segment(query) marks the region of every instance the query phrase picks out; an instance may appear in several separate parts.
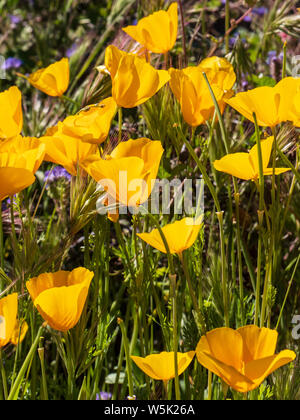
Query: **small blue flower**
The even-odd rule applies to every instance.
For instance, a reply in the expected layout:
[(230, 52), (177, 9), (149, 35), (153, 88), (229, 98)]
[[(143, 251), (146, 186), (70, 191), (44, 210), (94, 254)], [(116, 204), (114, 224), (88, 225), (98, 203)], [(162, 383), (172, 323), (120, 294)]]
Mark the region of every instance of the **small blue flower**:
[(16, 25), (21, 22), (21, 18), (19, 16), (10, 14), (8, 16), (10, 20), (13, 25)]
[(99, 394), (96, 394), (96, 400), (110, 400), (112, 398), (112, 394), (108, 392), (101, 391)]
[(76, 43), (74, 43), (68, 50), (67, 48), (66, 55), (69, 59), (76, 51), (78, 47)]
[(262, 16), (266, 14), (267, 12), (268, 14), (268, 8), (264, 7), (255, 7), (254, 9), (253, 7), (252, 13), (258, 15), (258, 16)]
[(49, 184), (63, 178), (67, 181), (69, 181), (71, 180), (71, 176), (63, 167), (57, 166), (51, 171), (46, 171), (45, 174), (45, 181)]
[(22, 64), (23, 63), (21, 59), (12, 57), (8, 57), (4, 62), (1, 68), (3, 69), (1, 70), (9, 70), (15, 68), (19, 68)]
[(268, 52), (267, 64), (270, 66), (272, 62), (277, 61), (282, 62), (283, 58), (283, 53), (277, 54), (277, 52), (273, 50)]

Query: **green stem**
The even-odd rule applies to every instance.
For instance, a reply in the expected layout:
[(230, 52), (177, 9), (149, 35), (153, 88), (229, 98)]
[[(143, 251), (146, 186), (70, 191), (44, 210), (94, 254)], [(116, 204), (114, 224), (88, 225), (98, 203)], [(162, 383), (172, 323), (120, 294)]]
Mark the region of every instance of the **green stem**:
[(4, 368), (2, 354), (2, 349), (0, 349), (0, 366), (2, 379), (3, 391), (4, 395), (4, 399), (7, 400), (8, 396), (8, 392), (7, 383), (6, 373)]
[(237, 243), (238, 263), (239, 285), (240, 298), (241, 312), (241, 320), (242, 326), (243, 326), (245, 322), (244, 305), (244, 296), (243, 275), (242, 261), (241, 248), (241, 243), (240, 224), (239, 205), (240, 195), (237, 191), (234, 195), (235, 200), (236, 218), (236, 227)]
[(227, 154), (230, 153), (229, 143), (224, 123), (220, 109), (217, 101), (208, 79), (205, 73), (206, 72), (202, 72), (204, 78), (208, 87), (211, 97), (214, 103), (216, 113), (217, 113), (219, 125), (220, 127), (222, 138), (225, 148)]
[(212, 372), (210, 371), (208, 371), (208, 400), (211, 401), (212, 397)]
[(126, 366), (128, 381), (129, 395), (132, 399), (134, 398), (133, 387), (132, 368), (131, 364), (130, 353), (127, 335), (123, 320), (119, 318), (118, 319), (118, 323), (121, 329), (121, 330), (125, 352), (126, 362)]
[(175, 275), (170, 275), (170, 288), (172, 300), (173, 324), (173, 345), (174, 357), (175, 379), (175, 392), (176, 400), (180, 400), (180, 389), (179, 385), (178, 364), (178, 334), (177, 311), (177, 300), (176, 275), (174, 274)]
[(188, 284), (189, 290), (195, 311), (197, 315), (197, 321), (198, 319), (200, 325), (201, 335), (206, 333), (206, 329), (205, 322), (202, 311), (200, 310), (197, 299), (194, 292), (193, 288), (189, 271), (187, 265), (185, 255), (181, 254), (178, 254), (179, 258), (181, 262), (186, 279)]
[(17, 400), (21, 384), (27, 369), (33, 358), (35, 352), (38, 346), (40, 338), (42, 334), (44, 328), (42, 325), (39, 329), (35, 339), (31, 347), (23, 364), (15, 381), (14, 382), (9, 394), (7, 400)]
[(287, 54), (287, 44), (288, 43), (284, 42), (283, 49), (283, 56), (282, 73), (282, 79), (286, 77), (286, 70)]
[(275, 329), (276, 330), (277, 330), (281, 319), (282, 315), (286, 302), (288, 295), (290, 291), (290, 289), (292, 285), (293, 280), (296, 273), (297, 268), (300, 260), (300, 255), (299, 255), (296, 262), (291, 278), (288, 284), (288, 289), (287, 289), (283, 303), (281, 307), (281, 309), (277, 322)]
[(43, 342), (42, 344), (43, 339), (41, 336), (40, 341), (40, 345), (38, 349), (38, 353), (41, 365), (42, 380), (43, 400), (48, 400), (48, 392), (46, 375), (45, 366), (44, 351)]
[(209, 189), (214, 201), (217, 211), (220, 212), (221, 210), (220, 204), (217, 195), (216, 191), (209, 177), (203, 164), (201, 163), (194, 150), (190, 143), (181, 131), (181, 133), (183, 141), (192, 157), (197, 165), (203, 177), (204, 181)]
[(80, 108), (80, 104), (74, 100), (65, 95), (61, 95), (60, 98), (63, 100), (65, 100), (73, 104), (74, 105), (76, 105), (79, 110)]
[(122, 235), (121, 227), (119, 221), (119, 220), (115, 223), (114, 224), (116, 233), (119, 244), (125, 256), (125, 257), (127, 264), (128, 269), (130, 273), (132, 281), (135, 277), (134, 270), (132, 266), (126, 245), (124, 239)]
[(222, 275), (221, 273), (222, 281), (223, 300), (224, 310), (224, 314), (225, 326), (229, 328), (229, 318), (228, 297), (228, 280), (226, 266), (225, 242), (223, 223), (223, 212), (218, 212), (216, 213), (219, 223), (220, 237), (221, 257), (221, 261)]
[(264, 210), (264, 184), (263, 165), (261, 145), (260, 134), (255, 113), (253, 113), (254, 123), (255, 124), (256, 140), (258, 153), (259, 171), (259, 209), (258, 213), (259, 229), (258, 250), (257, 265), (256, 294), (255, 303), (255, 319), (254, 321), (255, 325), (258, 325), (258, 320), (260, 304), (261, 275), (262, 246), (262, 229)]

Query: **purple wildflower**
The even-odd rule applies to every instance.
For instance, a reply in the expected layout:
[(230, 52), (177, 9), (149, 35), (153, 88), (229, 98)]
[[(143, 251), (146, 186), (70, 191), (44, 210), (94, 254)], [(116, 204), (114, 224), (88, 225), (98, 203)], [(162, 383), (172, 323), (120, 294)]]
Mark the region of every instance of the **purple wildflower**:
[(282, 62), (283, 58), (283, 53), (277, 54), (277, 52), (273, 50), (268, 52), (267, 64), (270, 66), (272, 62), (277, 61)]
[(49, 184), (63, 178), (69, 181), (71, 180), (71, 176), (63, 167), (57, 166), (51, 171), (46, 171), (45, 174), (45, 179), (47, 182)]
[(78, 47), (76, 43), (74, 43), (68, 50), (67, 48), (66, 55), (69, 59), (76, 51)]
[(19, 16), (10, 14), (8, 15), (10, 20), (12, 24), (12, 25), (16, 25), (21, 22), (21, 18)]
[(15, 68), (19, 68), (22, 64), (23, 63), (21, 59), (12, 57), (8, 57), (4, 62), (1, 68), (3, 69), (1, 70), (9, 70)]
[(101, 391), (99, 394), (96, 394), (96, 400), (110, 400), (112, 398), (112, 394), (108, 392)]
[(268, 14), (268, 8), (264, 7), (255, 7), (254, 9), (253, 7), (252, 13), (258, 15), (258, 16), (262, 16), (266, 14), (267, 12)]

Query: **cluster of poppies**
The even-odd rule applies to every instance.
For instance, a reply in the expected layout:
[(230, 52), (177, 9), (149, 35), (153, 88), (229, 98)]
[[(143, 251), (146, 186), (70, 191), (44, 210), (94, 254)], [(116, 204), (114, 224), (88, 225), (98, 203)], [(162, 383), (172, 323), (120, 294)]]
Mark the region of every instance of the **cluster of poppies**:
[[(48, 129), (42, 138), (24, 138), (21, 134), (23, 122), (21, 93), (15, 85), (0, 95), (0, 202), (32, 185), (35, 180), (34, 175), (44, 160), (64, 167), (74, 177), (88, 175), (100, 184), (108, 179), (112, 181), (115, 203), (137, 207), (148, 200), (164, 151), (160, 140), (141, 138), (120, 143), (109, 155), (103, 155), (99, 146), (107, 139), (112, 121), (120, 108), (132, 108), (143, 104), (168, 83), (181, 108), (183, 117), (187, 124), (194, 128), (213, 118), (216, 112), (216, 102), (222, 115), (227, 103), (252, 122), (255, 113), (258, 125), (272, 127), (284, 121), (290, 121), (296, 126), (300, 126), (300, 79), (285, 78), (273, 88), (263, 87), (232, 96), (236, 77), (233, 67), (225, 58), (215, 57), (206, 58), (198, 65), (180, 69), (157, 70), (150, 63), (150, 53), (167, 54), (176, 42), (178, 21), (177, 3), (172, 3), (167, 11), (160, 11), (140, 20), (136, 26), (129, 26), (123, 30), (141, 45), (137, 53), (128, 53), (110, 45), (105, 52), (105, 66), (111, 77), (112, 85), (112, 95), (101, 102), (85, 108)], [(209, 370), (219, 376), (229, 385), (242, 393), (256, 388), (273, 370), (295, 359), (295, 354), (287, 349), (275, 355), (277, 332), (252, 325), (233, 330), (229, 328), (218, 328), (201, 337), (196, 350), (198, 361)], [(77, 324), (86, 301), (93, 273), (81, 267), (71, 272), (62, 271), (44, 274), (27, 281), (27, 288), (36, 308), (49, 326), (58, 331), (66, 332)], [(162, 228), (168, 250), (159, 229), (139, 234), (140, 238), (158, 250), (181, 256), (182, 252), (193, 245), (199, 233), (201, 223), (197, 220), (186, 218)], [(32, 86), (53, 97), (61, 97), (67, 90), (69, 83), (69, 62), (64, 58), (44, 69), (41, 69), (26, 78)], [(214, 163), (215, 169), (245, 180), (256, 180), (259, 176), (259, 153), (256, 145), (247, 153), (228, 154)], [(0, 346), (6, 345), (9, 341), (15, 344), (25, 336), (27, 323), (17, 321), (17, 294), (12, 294), (0, 300)], [(152, 378), (167, 381), (174, 377), (174, 353), (163, 352), (143, 358), (132, 356), (136, 364)], [(263, 175), (281, 174), (289, 168), (268, 168), (274, 138), (270, 137), (261, 141)], [(194, 358), (195, 350), (184, 354), (178, 353), (178, 374), (182, 373)], [(129, 190), (128, 185), (132, 179), (139, 179), (145, 182), (148, 188), (137, 188), (138, 192)], [(126, 186), (119, 184), (119, 174), (122, 170), (127, 172)]]

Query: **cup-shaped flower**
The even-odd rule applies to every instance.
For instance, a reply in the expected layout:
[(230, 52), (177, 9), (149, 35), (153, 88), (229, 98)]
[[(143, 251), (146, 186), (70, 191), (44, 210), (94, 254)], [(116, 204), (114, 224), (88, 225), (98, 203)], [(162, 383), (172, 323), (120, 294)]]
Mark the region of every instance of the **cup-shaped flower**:
[[(185, 250), (189, 248), (193, 245), (197, 238), (202, 224), (202, 217), (195, 220), (192, 218), (183, 218), (183, 219), (167, 225), (162, 228), (163, 234), (168, 244), (169, 250), (171, 254), (181, 254)], [(166, 254), (166, 248), (162, 237), (158, 229), (154, 229), (149, 233), (143, 233), (137, 234), (140, 238), (153, 247)]]
[(66, 135), (63, 131), (63, 123), (59, 122), (57, 126), (48, 129), (44, 136), (39, 139), (46, 147), (45, 160), (63, 166), (71, 175), (76, 176), (79, 168), (79, 164), (91, 155), (97, 155), (98, 151), (97, 145), (84, 142), (79, 138), (77, 137)]
[(105, 58), (105, 65), (110, 73), (112, 81), (112, 96), (119, 107), (132, 108), (142, 104), (153, 96), (169, 81), (170, 77), (167, 71), (163, 70), (157, 70), (144, 60), (133, 54), (129, 54), (119, 50), (115, 47), (111, 45), (106, 49)]
[(221, 57), (214, 56), (202, 60), (198, 67), (201, 71), (205, 73), (211, 86), (216, 86), (223, 91), (223, 95), (222, 99), (219, 99), (218, 103), (221, 113), (223, 113), (226, 105), (225, 99), (228, 99), (234, 95), (234, 93), (232, 89), (236, 81), (236, 75), (233, 67), (231, 63), (226, 59)]
[(87, 297), (90, 284), (93, 277), (94, 273), (84, 268), (80, 267), (71, 272), (65, 271), (61, 271), (54, 273), (46, 273), (34, 278), (30, 279), (26, 284), (28, 290), (35, 306), (48, 325), (54, 329), (62, 332), (66, 332), (75, 326), (78, 322), (83, 310)]
[(68, 88), (69, 84), (69, 63), (68, 58), (62, 58), (61, 60), (54, 63), (45, 68), (40, 69), (33, 73), (29, 76), (18, 75), (23, 77), (29, 81), (31, 85), (50, 96), (55, 97), (60, 97), (65, 93)]
[(28, 324), (24, 321), (21, 326), (17, 318), (18, 304), (18, 297), (17, 293), (13, 293), (1, 299), (0, 300), (0, 348), (3, 347), (9, 343), (16, 345), (21, 342), (24, 338), (28, 329)]
[[(215, 110), (215, 106), (205, 79), (203, 75), (203, 70), (198, 66), (196, 67), (188, 67), (181, 70), (177, 70), (173, 68), (169, 69), (169, 73), (171, 77), (170, 84), (171, 89), (180, 104), (183, 117), (188, 124), (193, 127), (196, 127), (204, 123), (208, 120), (213, 117)], [(218, 103), (221, 103), (224, 97), (224, 92), (217, 84), (211, 84), (211, 87)]]
[(282, 122), (289, 121), (293, 121), (294, 100), (296, 95), (300, 90), (300, 79), (298, 78), (287, 77), (283, 79), (273, 87), (263, 86), (244, 92), (239, 93), (232, 98), (226, 100), (227, 103), (250, 121), (254, 122), (253, 113), (256, 115), (258, 125), (266, 127), (273, 127)]
[[(222, 159), (214, 161), (214, 167), (218, 170), (229, 174), (244, 180), (255, 180), (259, 178), (259, 166), (258, 149), (256, 144), (250, 151), (249, 153), (236, 153), (225, 155)], [(272, 136), (266, 139), (261, 141), (262, 158), (263, 168), (263, 175), (273, 175), (273, 168), (268, 168), (274, 137)], [(275, 174), (277, 175), (285, 172), (291, 170), (288, 168), (275, 168)]]
[[(145, 373), (150, 377), (156, 380), (169, 381), (175, 377), (175, 373), (174, 352), (160, 352), (162, 353), (149, 355), (144, 358), (137, 356), (131, 356), (131, 358), (141, 370)], [(180, 375), (185, 371), (192, 361), (195, 355), (195, 351), (192, 351), (184, 353), (177, 352), (178, 370), (178, 375)]]
[(36, 140), (30, 138), (28, 142), (20, 136), (16, 138), (7, 140), (0, 144), (0, 177), (1, 181), (0, 188), (0, 201), (23, 190), (34, 183), (35, 179), (34, 174), (37, 170), (44, 159), (45, 151), (45, 146), (39, 143), (35, 144)]
[(177, 39), (178, 25), (178, 7), (176, 1), (169, 6), (168, 11), (160, 10), (138, 21), (137, 25), (133, 25), (122, 28), (126, 33), (148, 50), (154, 53), (165, 53), (172, 49)]
[(0, 139), (7, 139), (18, 135), (22, 130), (23, 123), (22, 104), (22, 98), (20, 90), (16, 86), (12, 86), (12, 87), (5, 91), (0, 94)]
[(276, 330), (272, 330), (267, 328), (260, 328), (254, 325), (249, 325), (235, 330), (228, 328), (218, 328), (211, 331), (202, 336), (196, 348), (196, 355), (200, 364), (221, 378), (227, 384), (237, 391), (244, 393), (252, 390), (258, 387), (264, 380), (267, 376), (280, 367), (294, 360), (297, 355), (292, 351), (288, 350), (284, 350), (277, 354), (275, 352), (278, 334)]
[(90, 106), (87, 110), (82, 110), (77, 114), (66, 118), (62, 123), (62, 132), (69, 136), (78, 138), (84, 142), (95, 144), (100, 144), (104, 142), (108, 135), (111, 126), (111, 122), (115, 115), (117, 110), (117, 106), (113, 98), (109, 97), (98, 104)]
[(112, 200), (110, 201), (126, 206), (133, 207), (137, 207), (146, 202), (152, 191), (157, 174), (161, 158), (163, 153), (163, 149), (160, 141), (154, 141), (144, 138), (133, 140), (131, 139), (126, 142), (120, 143), (106, 159), (96, 158), (92, 157), (81, 163), (81, 165), (86, 172), (98, 182), (108, 194)]
[(34, 174), (38, 170), (44, 159), (45, 153), (45, 147), (38, 138), (30, 137), (23, 137), (20, 135), (13, 138), (7, 140), (0, 143), (0, 154), (7, 154), (8, 158), (8, 166), (10, 161), (14, 161), (13, 165), (20, 165), (26, 169), (30, 170)]

